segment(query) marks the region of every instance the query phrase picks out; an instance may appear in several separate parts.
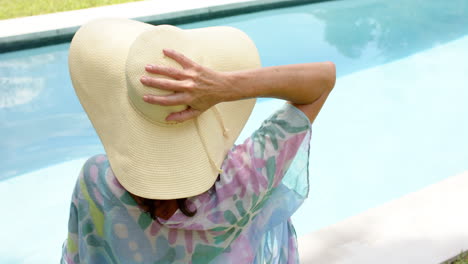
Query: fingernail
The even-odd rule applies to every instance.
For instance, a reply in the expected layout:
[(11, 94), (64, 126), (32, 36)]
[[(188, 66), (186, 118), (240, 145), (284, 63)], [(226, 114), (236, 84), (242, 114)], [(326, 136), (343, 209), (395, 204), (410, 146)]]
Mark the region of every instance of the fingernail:
[(146, 101), (150, 98), (146, 95), (144, 95), (143, 98), (144, 101)]
[(149, 64), (145, 66), (145, 69), (148, 70), (152, 70), (154, 67), (151, 65)]
[(147, 78), (148, 77), (145, 76), (141, 77), (141, 81), (144, 82), (148, 81), (147, 80)]

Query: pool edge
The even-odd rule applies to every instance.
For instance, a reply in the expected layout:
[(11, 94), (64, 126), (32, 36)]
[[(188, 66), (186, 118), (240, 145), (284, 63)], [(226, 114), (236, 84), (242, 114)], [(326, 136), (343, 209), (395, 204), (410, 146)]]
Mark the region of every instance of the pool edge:
[[(144, 15), (147, 11), (147, 7), (152, 1), (135, 2), (116, 5), (69, 11), (51, 14), (29, 17), (0, 20), (0, 28), (5, 27), (25, 26), (22, 24), (36, 24), (40, 25), (53, 23), (55, 27), (42, 29), (39, 26), (36, 32), (4, 35), (0, 34), (0, 54), (8, 52), (38, 47), (63, 43), (71, 41), (74, 34), (81, 25), (93, 18), (115, 16), (108, 14), (117, 11), (122, 11), (131, 5), (134, 9), (140, 7), (142, 12), (141, 15), (137, 14), (124, 17), (151, 24), (182, 24), (212, 19), (256, 12), (274, 9), (321, 2), (334, 1), (337, 0), (304, 0), (300, 1), (294, 0), (226, 0), (223, 4), (192, 7), (186, 9), (180, 8), (176, 8), (170, 11), (151, 15)], [(74, 14), (78, 18), (76, 22), (64, 27), (59, 26), (61, 21), (68, 14)], [(170, 4), (175, 6), (178, 2), (182, 2), (185, 0), (177, 0)], [(118, 15), (115, 17), (122, 17), (122, 15)], [(153, 5), (157, 6), (157, 2)]]

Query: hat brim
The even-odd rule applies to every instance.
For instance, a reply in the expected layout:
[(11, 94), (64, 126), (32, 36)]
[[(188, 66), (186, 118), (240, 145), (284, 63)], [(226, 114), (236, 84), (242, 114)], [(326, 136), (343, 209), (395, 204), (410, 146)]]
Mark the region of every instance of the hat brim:
[[(86, 24), (76, 33), (71, 44), (69, 56), (69, 68), (75, 90), (82, 104), (99, 136), (106, 151), (112, 170), (122, 186), (135, 195), (153, 199), (172, 199), (190, 197), (205, 192), (214, 184), (227, 151), (231, 148), (248, 119), (255, 103), (254, 99), (222, 103), (216, 106), (218, 113), (213, 109), (209, 109), (196, 119), (173, 125), (160, 125), (153, 122), (136, 110), (128, 94), (126, 75), (126, 62), (131, 47), (140, 34), (159, 27), (126, 19), (99, 19)], [(246, 35), (238, 30), (217, 27), (200, 29), (186, 30), (186, 36), (192, 40), (190, 43), (168, 42), (166, 36), (156, 36), (166, 39), (164, 45), (172, 45), (168, 47), (151, 47), (161, 53), (163, 48), (172, 48), (194, 58), (198, 53), (213, 54), (210, 48), (216, 47), (216, 51), (211, 60), (206, 61), (207, 56), (203, 56), (205, 65), (216, 70), (238, 70), (259, 67), (260, 62), (256, 48)], [(229, 60), (240, 60), (231, 56), (247, 56), (248, 63), (229, 63)], [(230, 39), (236, 40), (236, 46), (222, 44)], [(230, 133), (223, 135), (223, 125)], [(222, 117), (221, 127), (217, 113)], [(163, 31), (170, 33), (171, 29), (167, 28)], [(144, 64), (140, 67), (144, 73)], [(145, 63), (155, 63), (153, 60)]]

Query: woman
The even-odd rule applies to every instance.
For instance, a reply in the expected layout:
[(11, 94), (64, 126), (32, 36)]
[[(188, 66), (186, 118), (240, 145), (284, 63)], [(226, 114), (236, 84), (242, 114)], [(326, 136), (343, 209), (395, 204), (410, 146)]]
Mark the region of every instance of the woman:
[[(184, 195), (178, 191), (185, 188), (182, 182), (166, 185), (171, 191), (166, 193), (161, 182), (150, 192), (143, 191), (153, 182), (125, 178), (124, 173), (114, 173), (122, 161), (110, 158), (112, 151), (106, 149), (107, 155), (92, 156), (85, 164), (77, 182), (71, 203), (68, 240), (64, 243), (62, 262), (70, 263), (298, 263), (296, 236), (290, 217), (306, 197), (308, 190), (308, 149), (312, 124), (335, 84), (335, 68), (332, 62), (311, 63), (231, 71), (213, 70), (176, 51), (164, 49), (163, 55), (174, 63), (169, 66), (162, 64), (146, 64), (146, 73), (138, 78), (147, 91), (157, 89), (165, 92), (156, 94), (149, 92), (140, 95), (145, 107), (157, 106), (170, 107), (184, 105), (188, 106), (165, 115), (166, 126), (183, 126), (193, 121), (198, 132), (206, 125), (203, 120), (209, 111), (213, 111), (213, 119), (222, 126), (220, 133), (229, 138), (230, 133), (228, 116), (217, 107), (223, 103), (262, 97), (273, 97), (289, 101), (269, 118), (242, 144), (233, 147), (224, 155), (220, 167), (215, 157), (208, 153), (207, 163), (218, 170), (209, 187), (195, 195)], [(203, 176), (195, 170), (185, 180), (196, 179), (188, 185), (197, 185)], [(207, 150), (216, 139), (202, 136), (202, 148)], [(174, 152), (179, 155), (192, 150), (188, 147)], [(167, 152), (173, 151), (162, 142), (154, 148), (164, 147)], [(106, 147), (105, 136), (93, 122)], [(185, 163), (182, 158), (179, 162), (182, 168)], [(81, 84), (74, 80), (75, 88)], [(178, 170), (178, 166), (171, 166), (172, 170)], [(87, 111), (92, 121), (92, 111)], [(149, 124), (157, 121), (146, 119)]]

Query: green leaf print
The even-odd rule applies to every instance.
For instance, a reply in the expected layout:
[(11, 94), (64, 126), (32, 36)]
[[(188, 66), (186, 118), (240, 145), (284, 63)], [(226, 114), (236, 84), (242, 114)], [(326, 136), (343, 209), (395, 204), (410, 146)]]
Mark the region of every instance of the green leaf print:
[(192, 264), (205, 264), (210, 262), (217, 256), (223, 252), (223, 248), (204, 245), (199, 243), (196, 247), (192, 256)]
[(240, 200), (238, 200), (235, 204), (237, 209), (239, 213), (239, 215), (243, 216), (244, 215), (247, 213), (243, 206), (243, 202)]
[(90, 220), (92, 219), (87, 219), (87, 221), (82, 224), (82, 234), (85, 235), (86, 235), (94, 231), (94, 225), (92, 221)]
[(273, 184), (276, 171), (276, 162), (275, 157), (271, 157), (267, 159), (266, 166), (268, 180), (269, 184), (268, 187), (270, 190)]
[(144, 230), (146, 230), (150, 224), (151, 224), (152, 220), (148, 215), (147, 213), (141, 213), (139, 217), (138, 222), (139, 226)]
[(284, 130), (289, 133), (298, 133), (309, 129), (309, 125), (300, 126), (296, 127), (295, 126), (291, 126), (289, 122), (285, 120), (277, 120), (276, 123)]
[(120, 198), (121, 201), (125, 204), (133, 206), (137, 205), (135, 201), (128, 192), (125, 192)]
[(251, 207), (250, 209), (256, 208), (254, 207), (256, 206), (259, 199), (259, 196), (257, 194), (253, 194), (252, 197), (252, 202)]
[(252, 211), (254, 213), (261, 209), (268, 200), (271, 195), (271, 190), (267, 192), (262, 199), (255, 207)]
[(90, 235), (87, 237), (87, 241), (88, 245), (95, 247), (103, 247), (104, 245), (102, 240), (95, 235)]
[(241, 234), (243, 230), (241, 229), (239, 229), (236, 233), (233, 238), (233, 240), (237, 239), (237, 237)]
[(236, 217), (232, 212), (231, 210), (228, 210), (224, 212), (224, 218), (232, 225), (233, 225), (237, 222), (237, 218)]
[(250, 215), (248, 214), (247, 214), (236, 224), (240, 227), (241, 227), (245, 226), (248, 223), (250, 219)]
[(275, 150), (278, 150), (278, 138), (284, 138), (285, 135), (275, 126), (272, 125), (268, 127), (264, 131), (266, 135), (268, 135)]
[(215, 244), (219, 244), (225, 241), (232, 235), (236, 228), (235, 227), (231, 227), (227, 232), (221, 235), (214, 237), (215, 241)]
[(118, 261), (113, 253), (112, 249), (108, 243), (106, 241), (99, 237), (93, 234), (89, 234), (91, 235), (88, 235), (86, 240), (88, 244), (89, 245), (95, 247), (103, 247), (107, 257), (111, 259), (112, 263), (119, 263), (119, 261)]
[(253, 140), (259, 144), (260, 144), (260, 153), (264, 153), (265, 151), (266, 141), (268, 138), (271, 142), (275, 150), (279, 149), (278, 148), (278, 143), (277, 138), (284, 138), (285, 135), (276, 127), (272, 124), (265, 124), (263, 128), (261, 129), (261, 133), (256, 133), (252, 136)]

